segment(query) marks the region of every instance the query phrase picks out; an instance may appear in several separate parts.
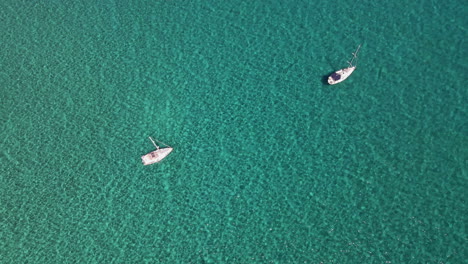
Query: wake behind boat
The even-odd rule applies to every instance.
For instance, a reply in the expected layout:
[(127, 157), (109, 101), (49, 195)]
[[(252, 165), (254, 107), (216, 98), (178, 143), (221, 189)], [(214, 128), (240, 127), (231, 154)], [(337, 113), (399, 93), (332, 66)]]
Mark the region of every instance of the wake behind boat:
[(357, 63), (353, 65), (353, 63), (356, 59), (357, 62), (357, 54), (361, 46), (360, 44), (355, 52), (353, 53), (353, 57), (351, 61), (348, 61), (349, 67), (339, 70), (335, 72), (328, 77), (328, 83), (331, 85), (339, 83), (343, 81), (349, 77), (353, 72), (356, 69)]
[(148, 165), (159, 162), (172, 152), (173, 148), (169, 146), (168, 145), (158, 141), (158, 142), (168, 146), (164, 148), (160, 148), (150, 136), (149, 138), (153, 144), (155, 146), (156, 150), (142, 156), (141, 158), (144, 165)]

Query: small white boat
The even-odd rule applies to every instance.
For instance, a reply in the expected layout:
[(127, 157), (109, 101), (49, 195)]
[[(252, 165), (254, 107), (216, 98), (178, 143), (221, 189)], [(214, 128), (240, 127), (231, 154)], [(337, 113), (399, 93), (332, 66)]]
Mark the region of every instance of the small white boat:
[(360, 44), (355, 52), (353, 53), (353, 57), (351, 61), (348, 61), (349, 67), (339, 70), (335, 72), (328, 77), (328, 83), (331, 85), (339, 83), (343, 81), (349, 77), (353, 72), (356, 69), (357, 63), (355, 64), (352, 63), (356, 60), (357, 62), (357, 54), (361, 46)]
[(158, 141), (158, 142), (168, 146), (164, 148), (160, 148), (150, 136), (149, 138), (153, 144), (156, 148), (156, 150), (142, 156), (141, 158), (144, 165), (148, 165), (159, 162), (172, 152), (173, 148), (169, 146), (168, 145)]

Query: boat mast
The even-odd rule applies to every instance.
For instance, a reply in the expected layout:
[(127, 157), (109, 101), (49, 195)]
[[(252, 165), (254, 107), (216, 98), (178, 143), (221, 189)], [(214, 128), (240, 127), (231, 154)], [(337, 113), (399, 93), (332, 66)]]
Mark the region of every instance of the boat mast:
[(170, 148), (172, 148), (172, 147), (165, 143), (158, 140), (154, 140), (157, 142)]
[(159, 147), (150, 136), (149, 138), (153, 144), (156, 148), (158, 151), (159, 149)]
[(357, 61), (357, 54), (362, 44), (360, 44), (357, 49), (353, 54), (352, 52), (353, 57), (351, 61), (348, 61), (349, 65), (349, 67), (356, 67), (357, 65), (358, 64), (354, 65), (353, 66), (353, 62), (356, 58)]

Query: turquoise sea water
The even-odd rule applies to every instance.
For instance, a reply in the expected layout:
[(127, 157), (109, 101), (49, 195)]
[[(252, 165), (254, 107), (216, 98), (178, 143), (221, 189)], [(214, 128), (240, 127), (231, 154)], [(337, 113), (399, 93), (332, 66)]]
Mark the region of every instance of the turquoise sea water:
[[(5, 0), (0, 5), (1, 28), (0, 109), (0, 263), (464, 263), (467, 258), (467, 220), (468, 141), (466, 73), (468, 69), (466, 1), (457, 0), (437, 1), (296, 1), (267, 0), (241, 1), (41, 1)], [(345, 66), (352, 53), (361, 42), (358, 68), (348, 80), (335, 86), (325, 85), (326, 75)], [(143, 166), (139, 157), (153, 149), (148, 135), (174, 146), (174, 151), (160, 164)]]

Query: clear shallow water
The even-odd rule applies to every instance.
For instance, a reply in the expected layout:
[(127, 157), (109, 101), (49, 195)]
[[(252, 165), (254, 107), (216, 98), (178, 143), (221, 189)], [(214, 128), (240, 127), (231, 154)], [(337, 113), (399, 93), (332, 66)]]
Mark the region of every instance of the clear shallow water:
[[(56, 0), (39, 3), (5, 2), (0, 9), (2, 22), (1, 103), (0, 204), (0, 260), (4, 263), (28, 262), (33, 263), (462, 263), (466, 256), (467, 126), (466, 91), (464, 87), (466, 66), (466, 13), (461, 2), (379, 3), (364, 1), (331, 5), (324, 1), (285, 3), (273, 0), (260, 2), (169, 1), (120, 4), (116, 2), (63, 4)], [(344, 66), (359, 43), (363, 44), (357, 69), (350, 79), (336, 86), (325, 85), (324, 76)], [(174, 146), (174, 152), (159, 165), (141, 166), (140, 156), (152, 150), (148, 135)]]

